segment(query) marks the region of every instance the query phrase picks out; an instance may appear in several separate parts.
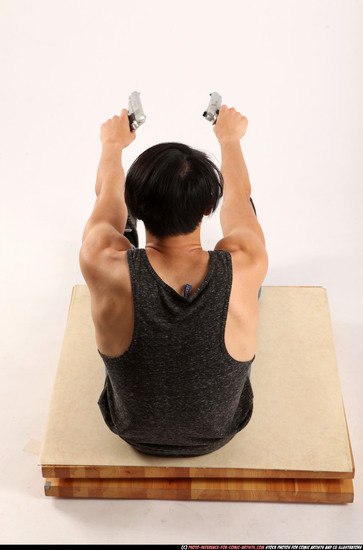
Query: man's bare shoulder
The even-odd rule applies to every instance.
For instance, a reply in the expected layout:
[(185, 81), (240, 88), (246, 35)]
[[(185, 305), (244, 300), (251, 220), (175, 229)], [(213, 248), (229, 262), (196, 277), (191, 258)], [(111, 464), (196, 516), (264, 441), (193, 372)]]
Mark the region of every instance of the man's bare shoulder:
[(264, 242), (252, 232), (248, 236), (248, 238), (241, 239), (239, 234), (228, 236), (223, 238), (216, 244), (215, 249), (218, 250), (224, 250), (229, 252), (235, 264), (243, 269), (249, 266), (253, 268), (259, 267), (267, 269), (268, 257)]
[(118, 292), (130, 286), (130, 281), (127, 256), (127, 250), (117, 250), (110, 247), (96, 250), (83, 245), (80, 252), (80, 264), (82, 273), (92, 295), (106, 296), (115, 291)]
[(97, 347), (106, 355), (115, 356), (119, 355), (125, 351), (129, 345), (132, 337), (133, 313), (132, 288), (126, 251), (116, 251), (112, 249), (104, 249), (97, 257), (85, 260), (85, 265), (81, 262), (82, 270), (85, 280), (90, 291), (91, 299), (92, 318), (95, 326)]
[(268, 256), (263, 243), (256, 243), (254, 247), (247, 248), (243, 248), (239, 246), (231, 239), (228, 236), (217, 243), (216, 250), (225, 250), (229, 252), (231, 256), (233, 273), (233, 280), (239, 284), (244, 288), (259, 288), (265, 278), (268, 267)]

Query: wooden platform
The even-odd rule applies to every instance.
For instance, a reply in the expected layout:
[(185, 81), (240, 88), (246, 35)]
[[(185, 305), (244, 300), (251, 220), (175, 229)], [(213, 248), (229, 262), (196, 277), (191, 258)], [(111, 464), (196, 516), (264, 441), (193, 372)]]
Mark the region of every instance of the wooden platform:
[(50, 496), (80, 498), (111, 498), (146, 499), (201, 500), (237, 501), (286, 502), (321, 503), (350, 503), (353, 499), (353, 488), (351, 480), (305, 480), (283, 479), (202, 479), (198, 478), (186, 479), (108, 479), (55, 479), (46, 479), (45, 488), (45, 495)]
[(222, 449), (205, 456), (179, 459), (146, 456), (136, 451), (106, 428), (96, 402), (104, 384), (104, 365), (97, 352), (90, 312), (90, 301), (87, 287), (79, 284), (73, 290), (66, 332), (51, 402), (45, 435), (39, 460), (45, 480), (45, 494), (49, 496), (93, 498), (228, 500), (343, 503), (353, 502), (354, 465), (341, 393), (326, 291), (322, 288), (308, 287), (264, 287), (261, 295), (258, 343), (251, 379), (255, 397), (253, 417), (247, 427)]

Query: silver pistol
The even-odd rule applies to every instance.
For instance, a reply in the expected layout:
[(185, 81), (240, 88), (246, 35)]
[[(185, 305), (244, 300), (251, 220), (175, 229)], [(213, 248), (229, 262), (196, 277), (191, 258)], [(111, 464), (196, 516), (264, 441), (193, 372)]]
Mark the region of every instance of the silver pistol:
[(210, 100), (206, 111), (204, 111), (203, 115), (207, 120), (212, 122), (213, 126), (216, 123), (221, 105), (222, 103), (222, 98), (220, 94), (216, 92), (214, 92), (210, 94)]
[(128, 111), (129, 117), (130, 129), (131, 131), (135, 130), (145, 122), (146, 118), (141, 102), (140, 97), (140, 92), (134, 91), (129, 97)]

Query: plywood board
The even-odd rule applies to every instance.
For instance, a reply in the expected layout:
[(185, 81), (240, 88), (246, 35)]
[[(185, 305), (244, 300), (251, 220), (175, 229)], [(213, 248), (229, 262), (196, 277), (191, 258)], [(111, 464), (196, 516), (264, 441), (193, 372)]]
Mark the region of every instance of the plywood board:
[(287, 479), (283, 480), (269, 479), (210, 479), (206, 478), (198, 479), (157, 479), (47, 479), (45, 485), (45, 492), (46, 496), (74, 498), (103, 498), (138, 499), (200, 500), (239, 501), (288, 502), (321, 503), (348, 503), (353, 502), (353, 486), (351, 480), (301, 480)]
[(354, 477), (354, 469), (345, 419), (326, 290), (322, 288), (278, 287), (264, 287), (261, 294), (257, 350), (251, 378), (255, 398), (253, 416), (247, 427), (222, 449), (201, 457), (183, 458), (151, 457), (138, 452), (110, 431), (104, 423), (97, 404), (104, 382), (104, 365), (97, 352), (90, 310), (90, 298), (87, 286), (79, 285), (73, 289), (70, 311), (46, 427), (39, 463), (45, 467), (53, 466), (106, 468), (117, 467), (119, 474), (126, 471), (145, 472), (145, 476), (152, 477), (156, 469), (167, 477), (205, 477), (209, 475), (225, 477), (293, 477), (308, 477)]

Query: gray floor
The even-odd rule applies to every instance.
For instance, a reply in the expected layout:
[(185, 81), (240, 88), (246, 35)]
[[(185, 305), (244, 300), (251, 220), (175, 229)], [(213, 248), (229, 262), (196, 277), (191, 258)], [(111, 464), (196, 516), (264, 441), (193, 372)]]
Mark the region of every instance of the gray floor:
[[(244, 1), (171, 3), (160, 0), (153, 2), (39, 1), (2, 0), (1, 5), (1, 216), (1, 398), (2, 414), (0, 543), (62, 543), (319, 544), (360, 543), (363, 537), (362, 464), (362, 276), (362, 154), (363, 148), (362, 3), (351, 0), (290, 2)], [(356, 466), (354, 505), (309, 505), (217, 502), (57, 500), (45, 498), (36, 455), (22, 450), (30, 440), (42, 440), (73, 284), (84, 283), (78, 265), (78, 254), (83, 228), (93, 206), (95, 175), (100, 154), (99, 125), (126, 105), (130, 91), (140, 90), (148, 119), (123, 157), (125, 169), (141, 151), (159, 141), (181, 141), (208, 151), (219, 161), (218, 145), (210, 125), (201, 117), (211, 91), (219, 91), (227, 104), (240, 110), (249, 118), (249, 128), (243, 142), (258, 214), (266, 235), (270, 266), (265, 285), (314, 285), (327, 287), (341, 384)], [(221, 236), (217, 213), (204, 224), (203, 245), (210, 249)]]

